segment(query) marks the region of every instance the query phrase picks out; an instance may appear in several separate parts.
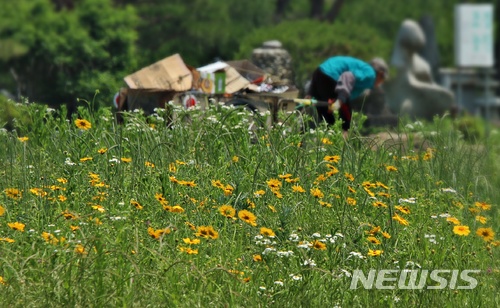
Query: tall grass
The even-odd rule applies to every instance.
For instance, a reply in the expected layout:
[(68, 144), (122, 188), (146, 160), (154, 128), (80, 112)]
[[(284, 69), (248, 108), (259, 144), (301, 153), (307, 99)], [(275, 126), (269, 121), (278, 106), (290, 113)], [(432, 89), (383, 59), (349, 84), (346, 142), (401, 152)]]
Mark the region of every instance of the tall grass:
[[(92, 110), (80, 108), (78, 117), (69, 122), (43, 106), (33, 104), (28, 106), (30, 117), (29, 126), (18, 126), (15, 132), (1, 131), (0, 136), (0, 189), (0, 301), (4, 307), (86, 306), (163, 307), (212, 306), (273, 307), (442, 305), (499, 306), (499, 264), (498, 185), (498, 136), (494, 130), (487, 139), (472, 143), (465, 141), (451, 119), (444, 118), (422, 125), (411, 123), (404, 124), (385, 142), (354, 132), (348, 141), (344, 140), (336, 127), (298, 133), (299, 119), (293, 115), (281, 115), (285, 124), (247, 131), (254, 116), (243, 110), (215, 103), (206, 111), (175, 109), (175, 119), (169, 123), (169, 110), (159, 110), (151, 117), (136, 111), (124, 114), (124, 124), (117, 125), (109, 109)], [(408, 269), (481, 270), (475, 277), (479, 285), (471, 291), (449, 286), (441, 290), (395, 288), (386, 290), (350, 289), (352, 271), (358, 269)], [(455, 226), (469, 227), (470, 234), (458, 235)], [(437, 282), (427, 278), (426, 286), (435, 286)], [(490, 228), (477, 235), (478, 228)]]

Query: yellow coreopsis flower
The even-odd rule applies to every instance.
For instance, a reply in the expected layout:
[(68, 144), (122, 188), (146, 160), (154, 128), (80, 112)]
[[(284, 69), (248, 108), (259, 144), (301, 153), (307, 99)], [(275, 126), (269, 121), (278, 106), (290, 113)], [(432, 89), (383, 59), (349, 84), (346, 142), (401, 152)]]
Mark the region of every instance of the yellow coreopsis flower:
[(253, 213), (247, 210), (242, 210), (238, 212), (238, 217), (243, 221), (253, 226), (257, 226), (256, 220), (257, 218)]
[(196, 245), (200, 243), (200, 240), (198, 239), (183, 238), (183, 242), (190, 245)]
[(486, 223), (488, 219), (486, 217), (482, 216), (479, 216), (479, 215), (475, 217), (476, 221), (478, 221), (482, 224), (485, 224)]
[(264, 236), (273, 237), (275, 237), (275, 234), (273, 230), (269, 228), (263, 227), (261, 227), (260, 230), (260, 234)]
[(3, 216), (5, 213), (5, 208), (4, 207), (0, 205), (0, 216)]
[(380, 256), (383, 252), (383, 250), (373, 250), (369, 249), (368, 254), (368, 256)]
[(458, 226), (454, 226), (453, 231), (456, 234), (462, 236), (467, 236), (470, 232), (470, 230), (468, 226), (460, 225), (456, 225)]
[(130, 163), (132, 160), (132, 158), (126, 157), (122, 157), (121, 160), (123, 163)]
[(341, 159), (339, 155), (335, 155), (333, 156), (326, 156), (322, 159), (325, 161), (329, 162), (338, 163), (340, 160)]
[(18, 140), (23, 143), (29, 140), (29, 138), (27, 137), (18, 137)]
[(15, 188), (6, 188), (4, 191), (7, 196), (8, 197), (15, 200), (22, 199), (20, 198), (24, 195), (23, 194), (19, 189)]
[(87, 130), (91, 128), (92, 126), (90, 122), (84, 119), (78, 119), (74, 122), (76, 126), (76, 127), (83, 130)]
[(164, 235), (170, 234), (171, 230), (170, 228), (158, 229), (156, 229), (156, 230), (151, 227), (148, 227), (147, 231), (150, 236), (155, 239), (158, 239)]
[(392, 218), (392, 219), (397, 221), (399, 224), (407, 226), (408, 224), (409, 226), (409, 222), (408, 221), (397, 214), (395, 214)]
[(77, 244), (75, 247), (75, 253), (83, 255), (87, 254), (87, 253), (84, 246), (80, 244)]
[(483, 210), (487, 210), (491, 209), (491, 205), (485, 202), (475, 202), (475, 206), (481, 208)]
[(14, 222), (12, 223), (8, 223), (8, 226), (12, 229), (18, 231), (24, 232), (25, 224), (18, 222)]
[(327, 249), (326, 244), (320, 241), (316, 240), (312, 243), (312, 248), (313, 248), (317, 250), (325, 250)]
[(477, 235), (483, 238), (483, 240), (487, 241), (488, 242), (493, 241), (495, 233), (493, 231), (491, 227), (489, 228), (478, 228), (476, 232)]
[(143, 206), (137, 201), (132, 199), (130, 202), (136, 209), (141, 210), (143, 209)]
[(387, 165), (386, 168), (387, 171), (393, 172), (398, 170), (397, 168), (391, 165)]
[(378, 245), (381, 244), (381, 241), (377, 239), (377, 238), (373, 236), (369, 236), (367, 239), (367, 241), (371, 242), (370, 243)]
[(313, 197), (319, 198), (323, 198), (324, 196), (324, 195), (319, 188), (313, 188), (309, 190), (311, 191), (310, 192)]
[(198, 227), (197, 228), (197, 232), (195, 235), (199, 237), (207, 238), (212, 239), (217, 239), (219, 234), (218, 233), (212, 226), (200, 226)]
[(105, 154), (106, 153), (108, 149), (106, 148), (102, 148), (97, 151), (97, 152), (102, 155), (103, 154)]
[(220, 214), (228, 218), (232, 218), (236, 215), (236, 211), (232, 206), (228, 205), (222, 205), (219, 209)]

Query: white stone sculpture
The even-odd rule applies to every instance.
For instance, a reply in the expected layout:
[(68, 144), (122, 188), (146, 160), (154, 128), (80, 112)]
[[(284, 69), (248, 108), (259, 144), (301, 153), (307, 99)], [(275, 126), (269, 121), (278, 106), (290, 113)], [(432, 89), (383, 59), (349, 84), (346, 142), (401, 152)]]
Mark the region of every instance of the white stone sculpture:
[(391, 65), (397, 69), (396, 76), (393, 77), (384, 84), (384, 90), (386, 95), (387, 103), (392, 112), (401, 115), (407, 115), (414, 119), (431, 119), (436, 115), (441, 115), (448, 111), (452, 111), (455, 105), (455, 101), (453, 93), (445, 88), (437, 84), (433, 79), (430, 65), (417, 52), (425, 46), (425, 35), (417, 22), (408, 19), (403, 21), (396, 38), (396, 43), (391, 60)]

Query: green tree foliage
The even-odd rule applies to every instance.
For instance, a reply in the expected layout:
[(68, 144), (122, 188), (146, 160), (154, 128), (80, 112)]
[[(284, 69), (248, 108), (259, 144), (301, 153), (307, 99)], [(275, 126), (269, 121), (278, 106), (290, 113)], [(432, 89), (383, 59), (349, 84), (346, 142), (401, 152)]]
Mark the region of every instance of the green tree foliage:
[(194, 66), (200, 66), (211, 62), (216, 58), (230, 60), (235, 51), (237, 51), (240, 39), (255, 29), (269, 25), (272, 21), (272, 17), (274, 6), (272, 1), (264, 0), (245, 1), (235, 0), (172, 0), (168, 1), (158, 0), (140, 1), (127, 0), (119, 3), (135, 4), (140, 17), (139, 28), (138, 52), (141, 56), (139, 62), (141, 67), (178, 52), (187, 64)]
[(56, 11), (50, 0), (23, 0), (13, 1), (3, 0), (0, 16), (2, 23), (0, 29), (0, 40), (8, 40), (25, 49), (23, 53), (13, 53), (0, 59), (3, 70), (9, 70), (16, 75), (21, 94), (33, 101), (57, 105), (64, 103), (74, 102), (76, 97), (92, 98), (97, 89), (110, 95), (122, 84), (121, 78), (135, 63), (134, 43), (136, 39), (135, 25), (136, 21), (135, 11), (130, 7), (119, 9), (114, 8), (110, 0), (82, 0), (77, 2), (74, 9)]

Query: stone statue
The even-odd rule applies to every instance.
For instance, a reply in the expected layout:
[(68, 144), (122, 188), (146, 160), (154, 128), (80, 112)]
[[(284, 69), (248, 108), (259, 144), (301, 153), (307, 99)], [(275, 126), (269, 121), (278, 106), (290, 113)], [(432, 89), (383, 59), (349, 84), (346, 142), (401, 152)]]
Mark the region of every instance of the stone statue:
[(391, 65), (397, 69), (396, 76), (387, 81), (383, 86), (386, 95), (386, 99), (390, 109), (395, 113), (401, 115), (407, 115), (414, 119), (426, 119), (430, 120), (436, 115), (441, 115), (448, 111), (453, 111), (455, 107), (455, 100), (452, 92), (439, 85), (434, 81), (430, 65), (417, 53), (424, 47), (426, 39), (424, 33), (418, 23), (412, 20), (406, 19), (402, 24), (397, 35), (396, 41), (391, 60)]

